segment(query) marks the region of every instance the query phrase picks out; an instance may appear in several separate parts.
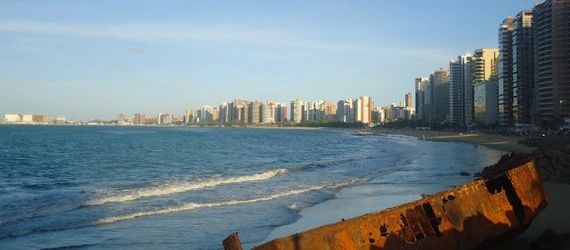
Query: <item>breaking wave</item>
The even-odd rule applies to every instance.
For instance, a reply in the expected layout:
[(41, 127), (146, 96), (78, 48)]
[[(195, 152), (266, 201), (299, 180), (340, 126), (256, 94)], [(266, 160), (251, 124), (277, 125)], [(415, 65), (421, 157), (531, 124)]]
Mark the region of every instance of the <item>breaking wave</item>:
[(84, 203), (84, 205), (90, 206), (95, 205), (101, 205), (109, 203), (126, 202), (136, 200), (143, 198), (169, 195), (173, 194), (180, 193), (228, 184), (258, 181), (266, 180), (286, 173), (288, 169), (275, 169), (268, 171), (251, 175), (221, 178), (217, 178), (206, 180), (199, 182), (194, 182), (172, 183), (151, 187), (136, 189), (123, 194), (114, 195), (105, 197), (95, 198)]
[(277, 193), (270, 195), (253, 199), (243, 200), (233, 200), (211, 203), (195, 203), (191, 202), (176, 206), (145, 211), (141, 211), (123, 215), (112, 216), (99, 219), (93, 223), (95, 225), (106, 224), (148, 216), (169, 214), (172, 213), (188, 211), (200, 208), (207, 208), (254, 203), (263, 201), (267, 201), (287, 196), (296, 195), (312, 191), (321, 190), (319, 189), (329, 188), (333, 189), (346, 187), (361, 181), (362, 180), (352, 180), (352, 181), (340, 183), (332, 185), (320, 185)]

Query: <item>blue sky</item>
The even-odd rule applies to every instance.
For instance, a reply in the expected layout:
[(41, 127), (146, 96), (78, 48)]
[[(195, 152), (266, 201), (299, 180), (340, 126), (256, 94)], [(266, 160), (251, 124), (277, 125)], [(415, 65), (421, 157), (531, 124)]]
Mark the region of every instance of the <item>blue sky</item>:
[(1, 0), (0, 5), (0, 113), (37, 113), (83, 119), (101, 118), (110, 119), (119, 114), (171, 112), (181, 114), (185, 108), (217, 104), (237, 98), (268, 100), (287, 102), (297, 97), (309, 100), (335, 100), (369, 94), (378, 105), (401, 101), (406, 91), (412, 91), (414, 77), (427, 75), (438, 68), (447, 66), (449, 60), (459, 54), (481, 47), (496, 47), (498, 26), (504, 17), (532, 7), (536, 1), (522, 0), (499, 1), (495, 0), (458, 1), (454, 0), (364, 1), (72, 1), (41, 1)]

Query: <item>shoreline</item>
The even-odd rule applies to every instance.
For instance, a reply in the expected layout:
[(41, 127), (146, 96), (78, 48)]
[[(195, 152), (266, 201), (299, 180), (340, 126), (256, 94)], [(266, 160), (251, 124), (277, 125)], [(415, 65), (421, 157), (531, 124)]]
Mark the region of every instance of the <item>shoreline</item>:
[[(422, 197), (409, 191), (407, 186), (395, 187), (397, 190), (402, 189), (406, 191), (395, 196), (388, 193), (397, 191), (392, 189), (382, 195), (374, 194), (367, 198), (357, 194), (357, 190), (365, 188), (369, 183), (350, 187), (341, 191), (331, 199), (297, 211), (300, 217), (290, 224), (282, 225), (270, 231), (269, 236), (264, 240), (266, 241), (275, 236), (282, 236), (300, 231), (294, 231), (300, 227), (303, 231), (312, 227), (331, 223), (327, 219), (334, 217), (351, 218), (371, 212), (379, 211), (421, 198)], [(528, 250), (533, 249), (530, 244), (536, 241), (543, 242), (539, 239), (547, 229), (554, 229), (557, 233), (567, 235), (562, 237), (566, 237), (570, 231), (570, 220), (565, 221), (567, 211), (570, 211), (570, 201), (567, 201), (565, 193), (570, 189), (570, 184), (545, 180), (543, 176), (543, 187), (548, 199), (548, 204), (531, 223), (528, 228), (519, 235), (485, 246), (484, 250), (515, 249)], [(434, 131), (424, 131), (405, 129), (375, 129), (365, 131), (375, 135), (400, 135), (414, 137), (420, 140), (425, 139), (425, 141), (462, 143), (485, 147), (492, 150), (505, 153), (531, 153), (536, 149), (519, 143), (522, 140), (528, 138), (523, 136), (510, 136), (483, 134)], [(362, 208), (369, 208), (375, 204), (381, 210), (367, 210)], [(337, 208), (349, 208), (341, 214)], [(482, 170), (486, 166), (480, 166)], [(387, 203), (386, 199), (392, 201)], [(307, 224), (312, 225), (307, 228)]]
[[(420, 173), (424, 172), (423, 156), (406, 163), (406, 171), (389, 172), (384, 175), (375, 177), (367, 182), (352, 186), (341, 190), (332, 198), (297, 211), (299, 217), (294, 221), (272, 229), (264, 241), (258, 243), (266, 242), (270, 240), (342, 220), (356, 217), (366, 214), (380, 211), (406, 203), (421, 199), (423, 195), (435, 193), (472, 181), (472, 176), (460, 176), (460, 170), (449, 170), (432, 183), (431, 182), (419, 184), (409, 183), (396, 183), (386, 182), (387, 180), (400, 177), (390, 177), (384, 180), (384, 176), (398, 176), (403, 173), (415, 172)], [(445, 143), (445, 141), (426, 141), (428, 145), (418, 139), (419, 147), (429, 147), (432, 143), (442, 145), (442, 151), (457, 147), (468, 149), (473, 147), (454, 143)], [(496, 162), (483, 160), (488, 158), (484, 157), (480, 160), (486, 162), (475, 166), (470, 166), (462, 169), (472, 173), (480, 171), (486, 166)], [(486, 147), (482, 147), (474, 150), (481, 152), (497, 152), (486, 156), (496, 155), (497, 159), (505, 152)], [(402, 135), (409, 138), (404, 141), (414, 140), (415, 136), (398, 133), (390, 133), (394, 135)], [(442, 159), (430, 164), (440, 165)], [(374, 132), (363, 136), (375, 136)], [(353, 133), (364, 132), (361, 130), (354, 130)], [(425, 174), (434, 174), (429, 171)], [(365, 133), (371, 130), (364, 130)], [(451, 159), (455, 158), (447, 155)], [(250, 247), (254, 245), (246, 245)]]
[[(299, 126), (210, 126), (206, 125), (202, 126), (194, 125), (169, 125), (147, 124), (84, 124), (26, 124), (22, 123), (16, 124), (12, 123), (10, 124), (0, 123), (0, 127), (4, 126), (8, 127), (11, 126), (28, 126), (32, 127), (36, 126), (55, 127), (109, 127), (126, 128), (130, 127), (141, 128), (189, 128), (187, 129), (196, 128), (204, 128), (227, 129), (272, 129), (295, 130), (316, 130), (328, 128), (337, 128), (337, 127)], [(346, 128), (338, 127), (339, 129), (354, 129), (352, 128)]]
[(418, 138), (432, 141), (465, 143), (474, 145), (483, 146), (496, 150), (505, 152), (524, 153), (531, 153), (537, 148), (530, 147), (519, 143), (519, 141), (529, 138), (524, 136), (508, 136), (492, 134), (476, 133), (463, 133), (439, 131), (427, 131), (408, 129), (387, 129), (384, 128), (380, 129), (374, 129), (372, 130), (374, 134), (404, 135)]

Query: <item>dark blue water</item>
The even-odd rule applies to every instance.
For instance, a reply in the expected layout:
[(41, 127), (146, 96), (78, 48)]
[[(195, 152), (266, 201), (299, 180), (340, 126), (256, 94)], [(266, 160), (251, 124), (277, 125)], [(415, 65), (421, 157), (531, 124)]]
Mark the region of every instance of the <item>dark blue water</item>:
[[(398, 136), (355, 136), (351, 130), (305, 130), (124, 127), (0, 126), (0, 249), (84, 248), (95, 249), (220, 249), (222, 238), (235, 231), (239, 231), (245, 244), (261, 243), (276, 227), (294, 222), (298, 217), (299, 210), (333, 198), (338, 191), (379, 178), (392, 185), (400, 183), (440, 183), (444, 185), (466, 182), (457, 176), (460, 170), (474, 171), (497, 159), (499, 152), (462, 144), (432, 143)], [(418, 169), (418, 158), (423, 162)]]

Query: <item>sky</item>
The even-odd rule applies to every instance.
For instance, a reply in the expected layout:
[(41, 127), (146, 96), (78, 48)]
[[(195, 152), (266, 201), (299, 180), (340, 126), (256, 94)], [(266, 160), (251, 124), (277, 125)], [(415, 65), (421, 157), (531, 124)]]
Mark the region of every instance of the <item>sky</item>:
[(237, 1), (144, 1), (84, 0), (54, 1), (1, 0), (0, 5), (0, 113), (44, 114), (75, 119), (113, 119), (120, 113), (131, 115), (139, 111), (151, 115), (163, 112), (182, 114), (184, 109), (218, 104), (238, 98), (289, 103), (293, 99), (337, 101), (344, 98), (370, 95), (378, 106), (401, 101), (406, 92), (413, 92), (414, 78), (428, 75), (439, 68), (448, 66), (450, 60), (460, 54), (484, 47), (497, 47), (497, 28), (504, 18), (533, 7), (536, 1), (522, 0), (475, 0), (341, 1), (337, 0)]

